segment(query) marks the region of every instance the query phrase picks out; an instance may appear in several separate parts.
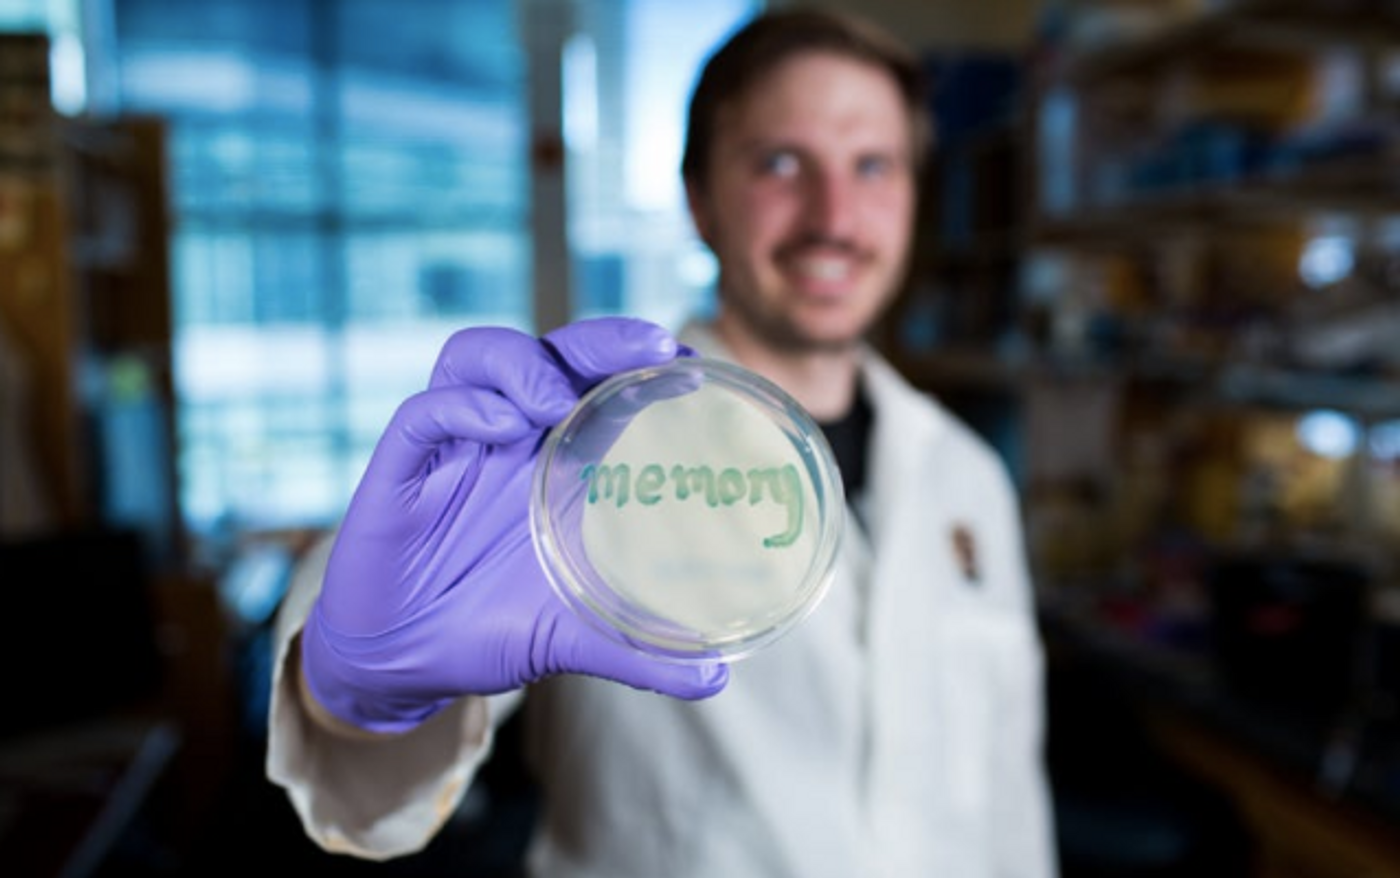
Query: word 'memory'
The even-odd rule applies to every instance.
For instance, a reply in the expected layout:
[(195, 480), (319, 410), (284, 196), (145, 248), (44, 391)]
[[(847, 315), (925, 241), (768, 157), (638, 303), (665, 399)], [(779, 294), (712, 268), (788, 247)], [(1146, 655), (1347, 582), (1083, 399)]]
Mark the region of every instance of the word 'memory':
[(695, 498), (712, 508), (730, 506), (745, 500), (751, 505), (767, 502), (780, 504), (786, 510), (786, 528), (783, 532), (763, 538), (763, 546), (770, 548), (782, 548), (792, 545), (801, 533), (803, 513), (803, 494), (798, 471), (794, 465), (743, 470), (729, 466), (718, 470), (706, 465), (693, 466), (675, 465), (668, 470), (660, 464), (649, 464), (639, 467), (634, 478), (631, 464), (588, 464), (581, 471), (580, 478), (588, 483), (587, 501), (590, 505), (611, 500), (619, 509), (633, 498), (642, 506), (653, 506), (665, 500), (686, 501)]

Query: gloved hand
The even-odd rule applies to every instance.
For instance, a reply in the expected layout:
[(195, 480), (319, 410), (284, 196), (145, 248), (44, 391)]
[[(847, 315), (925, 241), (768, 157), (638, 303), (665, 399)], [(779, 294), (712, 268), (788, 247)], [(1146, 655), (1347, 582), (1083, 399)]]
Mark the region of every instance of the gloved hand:
[(677, 342), (661, 328), (635, 320), (605, 318), (572, 324), (539, 339), (506, 328), (468, 328), (450, 339), (441, 352), (428, 389), (404, 401), (381, 437), (337, 534), (322, 587), (301, 635), (303, 675), (314, 699), (339, 719), (374, 733), (409, 731), (461, 694), (498, 694), (558, 673), (583, 673), (686, 699), (712, 696), (728, 682), (724, 664), (680, 665), (655, 660), (611, 640), (575, 616), (551, 588), (535, 554), (527, 519), (533, 463), (546, 429), (563, 419), (587, 388), (613, 373), (670, 361), (678, 352)]

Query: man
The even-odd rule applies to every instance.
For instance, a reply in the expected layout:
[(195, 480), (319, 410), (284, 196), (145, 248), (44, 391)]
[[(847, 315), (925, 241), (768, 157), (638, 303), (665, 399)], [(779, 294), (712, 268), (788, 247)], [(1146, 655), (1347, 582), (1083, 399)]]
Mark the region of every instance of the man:
[(895, 294), (909, 258), (918, 167), (930, 136), (916, 65), (887, 36), (856, 20), (805, 10), (761, 16), (737, 33), (709, 61), (693, 96), (683, 171), (696, 228), (720, 261), (718, 315), (711, 325), (686, 327), (679, 341), (706, 355), (733, 359), (784, 386), (823, 424), (837, 453), (852, 510), (834, 586), (823, 605), (793, 633), (735, 667), (669, 665), (634, 653), (589, 629), (554, 597), (533, 553), (526, 518), (530, 465), (544, 429), (562, 419), (583, 390), (615, 371), (670, 360), (680, 345), (657, 326), (619, 319), (575, 323), (538, 340), (504, 330), (466, 329), (445, 346), (427, 391), (406, 401), (385, 433), (327, 556), (312, 559), (282, 613), (268, 770), (287, 790), (309, 833), (326, 848), (381, 858), (420, 849), (442, 825), (490, 750), (493, 728), (524, 701), (529, 750), (545, 801), (530, 866), (537, 875), (574, 876), (1047, 876), (1055, 872), (1048, 798), (1041, 762), (1041, 660), (1013, 490), (996, 456), (959, 423), (900, 379), (861, 339)]

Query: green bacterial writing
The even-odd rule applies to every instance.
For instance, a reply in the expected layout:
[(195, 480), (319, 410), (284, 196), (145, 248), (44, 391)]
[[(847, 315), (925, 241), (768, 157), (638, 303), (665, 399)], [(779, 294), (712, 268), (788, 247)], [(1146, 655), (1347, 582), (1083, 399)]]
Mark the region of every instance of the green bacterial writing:
[(803, 493), (797, 468), (790, 463), (779, 467), (752, 468), (745, 472), (731, 466), (717, 471), (709, 466), (672, 466), (669, 472), (670, 490), (667, 489), (668, 471), (658, 463), (641, 466), (633, 479), (631, 464), (587, 464), (579, 476), (588, 483), (587, 503), (592, 504), (610, 500), (620, 509), (633, 497), (644, 506), (653, 506), (668, 496), (678, 501), (685, 501), (695, 495), (710, 507), (730, 506), (746, 498), (751, 506), (766, 500), (781, 504), (786, 510), (786, 530), (763, 539), (763, 546), (770, 548), (782, 548), (792, 545), (801, 533), (803, 513)]

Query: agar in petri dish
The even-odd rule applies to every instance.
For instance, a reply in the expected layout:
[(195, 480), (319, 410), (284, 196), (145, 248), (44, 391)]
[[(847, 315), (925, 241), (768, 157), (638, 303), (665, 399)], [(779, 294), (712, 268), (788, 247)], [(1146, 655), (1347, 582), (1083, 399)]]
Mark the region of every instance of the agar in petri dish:
[(845, 502), (838, 470), (822, 432), (795, 400), (771, 382), (735, 364), (701, 357), (681, 357), (669, 363), (615, 375), (589, 391), (569, 415), (548, 433), (535, 465), (531, 499), (531, 529), (536, 551), (555, 591), (575, 611), (607, 635), (658, 658), (680, 662), (740, 659), (775, 641), (803, 620), (827, 594), (844, 526)]

